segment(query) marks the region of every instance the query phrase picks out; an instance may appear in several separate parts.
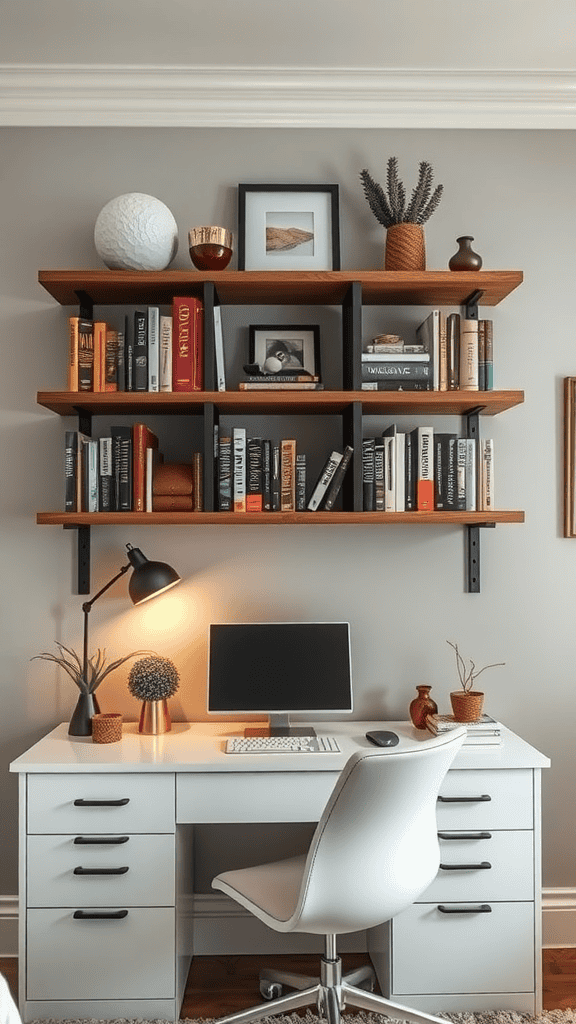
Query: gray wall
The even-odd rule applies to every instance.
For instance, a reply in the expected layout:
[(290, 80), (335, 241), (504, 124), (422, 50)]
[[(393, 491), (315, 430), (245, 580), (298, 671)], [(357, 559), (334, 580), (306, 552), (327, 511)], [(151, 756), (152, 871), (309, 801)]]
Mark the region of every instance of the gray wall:
[[(576, 831), (574, 827), (572, 674), (575, 655), (574, 590), (576, 543), (562, 538), (562, 377), (576, 372), (571, 302), (574, 272), (574, 134), (566, 132), (474, 131), (3, 129), (2, 136), (1, 238), (2, 475), (0, 536), (3, 589), (1, 629), (2, 812), (3, 834), (0, 893), (16, 893), (17, 785), (7, 762), (71, 712), (77, 693), (67, 678), (33, 657), (59, 640), (80, 649), (82, 599), (73, 595), (74, 533), (35, 525), (35, 511), (62, 508), (62, 439), (69, 422), (35, 406), (35, 391), (64, 387), (68, 316), (37, 283), (37, 269), (100, 267), (93, 245), (93, 224), (105, 201), (126, 191), (143, 191), (161, 198), (172, 210), (180, 228), (180, 250), (173, 267), (190, 269), (186, 231), (196, 223), (219, 223), (235, 228), (238, 181), (335, 181), (341, 186), (342, 267), (372, 269), (382, 265), (383, 237), (361, 194), (357, 172), (364, 166), (382, 176), (388, 155), (397, 154), (406, 183), (412, 184), (419, 159), (430, 159), (446, 192), (426, 230), (429, 269), (445, 268), (460, 233), (472, 233), (486, 269), (523, 269), (525, 283), (495, 310), (496, 387), (526, 389), (525, 405), (484, 423), (483, 433), (496, 439), (498, 507), (526, 509), (525, 526), (504, 525), (482, 533), (482, 594), (463, 593), (463, 530), (441, 527), (146, 527), (93, 529), (93, 593), (123, 564), (126, 541), (177, 566), (185, 583), (162, 601), (136, 610), (128, 605), (123, 581), (101, 599), (92, 614), (92, 643), (117, 656), (147, 646), (175, 659), (183, 680), (173, 707), (175, 719), (204, 719), (206, 632), (210, 620), (255, 618), (347, 618), (352, 624), (356, 718), (404, 718), (416, 684), (427, 681), (444, 712), (456, 678), (453, 656), (445, 641), (454, 638), (477, 663), (507, 662), (483, 677), (489, 711), (552, 757), (552, 768), (544, 774), (544, 885), (568, 887), (576, 884)], [(126, 690), (127, 669), (121, 669), (100, 688), (101, 705), (135, 720), (138, 708)], [(227, 311), (231, 362), (242, 360), (246, 322), (266, 322), (271, 310)], [(415, 325), (427, 310), (375, 311), (376, 326)], [(194, 444), (186, 419), (166, 428), (166, 447), (184, 453)], [(306, 324), (321, 316), (326, 340), (334, 330), (334, 314), (313, 309), (291, 311)], [(313, 424), (325, 432), (318, 446), (330, 443), (330, 424)]]

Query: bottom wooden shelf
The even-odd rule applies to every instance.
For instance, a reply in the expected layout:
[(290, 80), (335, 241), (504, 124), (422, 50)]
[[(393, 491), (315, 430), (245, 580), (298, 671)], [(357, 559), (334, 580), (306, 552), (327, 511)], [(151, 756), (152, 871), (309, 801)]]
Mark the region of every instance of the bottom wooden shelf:
[(36, 519), (38, 525), (60, 525), (68, 527), (116, 525), (314, 525), (425, 525), (479, 525), (495, 523), (524, 523), (525, 513), (519, 510), (497, 510), (489, 512), (434, 511), (426, 512), (342, 512), (338, 511), (237, 513), (231, 512), (123, 512), (91, 513), (39, 512)]

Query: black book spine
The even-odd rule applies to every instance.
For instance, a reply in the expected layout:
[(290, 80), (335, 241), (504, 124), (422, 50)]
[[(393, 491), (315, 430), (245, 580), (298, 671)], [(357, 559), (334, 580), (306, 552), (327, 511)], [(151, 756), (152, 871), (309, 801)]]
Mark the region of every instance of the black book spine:
[(272, 445), (270, 439), (264, 439), (262, 445), (263, 496), (263, 509), (266, 511), (272, 511)]
[(126, 380), (125, 390), (130, 392), (134, 390), (134, 336), (133, 323), (127, 315), (125, 321), (125, 382)]
[(345, 473), (351, 461), (353, 450), (352, 446), (346, 446), (342, 459), (337, 468), (331, 483), (328, 489), (323, 505), (323, 510), (331, 510), (341, 489)]
[(112, 437), (104, 437), (99, 439), (99, 511), (108, 512), (116, 510), (115, 491), (115, 482), (113, 472), (113, 464), (112, 441)]
[(363, 507), (364, 511), (375, 511), (375, 438), (365, 438), (362, 443), (363, 490)]
[(78, 511), (77, 504), (77, 483), (78, 461), (78, 431), (65, 431), (65, 458), (64, 462), (65, 474), (65, 512), (74, 512)]
[(272, 472), (271, 476), (272, 482), (272, 511), (280, 511), (281, 503), (281, 481), (280, 458), (280, 444), (274, 444), (272, 450)]
[(133, 389), (136, 391), (148, 391), (148, 336), (147, 313), (144, 311), (135, 311), (134, 316), (134, 358)]
[(132, 511), (132, 463), (133, 445), (131, 428), (127, 426), (114, 426), (110, 428), (113, 441), (113, 449), (114, 471), (117, 499), (118, 511)]
[(306, 508), (306, 454), (302, 453), (296, 455), (296, 464), (295, 468), (296, 474), (296, 499), (295, 503), (296, 511), (304, 511)]
[(435, 510), (456, 510), (456, 471), (457, 435), (452, 433), (440, 433), (434, 432), (434, 473), (435, 495)]
[(415, 432), (406, 432), (405, 439), (405, 511), (416, 511), (416, 479), (417, 475), (416, 471), (418, 447)]

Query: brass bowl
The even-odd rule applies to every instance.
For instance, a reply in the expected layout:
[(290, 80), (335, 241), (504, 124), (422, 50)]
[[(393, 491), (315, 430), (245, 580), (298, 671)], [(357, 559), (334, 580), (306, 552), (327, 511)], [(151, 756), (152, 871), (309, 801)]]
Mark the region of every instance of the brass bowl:
[(189, 231), (189, 250), (191, 259), (195, 267), (200, 270), (222, 270), (226, 268), (232, 256), (233, 235), (227, 229), (211, 226), (197, 227)]

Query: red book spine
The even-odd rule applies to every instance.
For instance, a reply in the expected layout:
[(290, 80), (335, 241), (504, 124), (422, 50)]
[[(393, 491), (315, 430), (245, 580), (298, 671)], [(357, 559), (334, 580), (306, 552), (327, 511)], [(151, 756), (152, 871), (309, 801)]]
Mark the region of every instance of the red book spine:
[(201, 300), (191, 297), (174, 297), (173, 302), (173, 391), (180, 392), (201, 391), (203, 386), (203, 307)]

